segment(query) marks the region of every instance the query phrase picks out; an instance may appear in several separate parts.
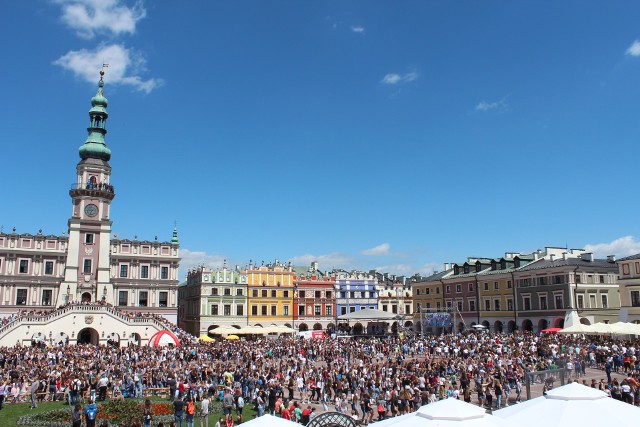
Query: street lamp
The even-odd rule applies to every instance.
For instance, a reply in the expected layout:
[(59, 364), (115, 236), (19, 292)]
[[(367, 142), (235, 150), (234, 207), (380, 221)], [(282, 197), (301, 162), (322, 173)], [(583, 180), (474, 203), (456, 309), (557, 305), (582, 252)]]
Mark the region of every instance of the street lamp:
[(69, 303), (70, 295), (70, 287), (71, 286), (67, 285), (66, 302), (67, 305)]

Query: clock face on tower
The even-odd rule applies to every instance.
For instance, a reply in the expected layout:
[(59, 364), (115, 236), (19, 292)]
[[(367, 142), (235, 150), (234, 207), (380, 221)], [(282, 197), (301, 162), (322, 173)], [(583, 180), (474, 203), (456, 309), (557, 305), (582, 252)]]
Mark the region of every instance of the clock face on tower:
[(98, 207), (94, 204), (88, 204), (87, 206), (86, 204), (84, 211), (87, 216), (91, 217), (95, 217), (98, 213)]

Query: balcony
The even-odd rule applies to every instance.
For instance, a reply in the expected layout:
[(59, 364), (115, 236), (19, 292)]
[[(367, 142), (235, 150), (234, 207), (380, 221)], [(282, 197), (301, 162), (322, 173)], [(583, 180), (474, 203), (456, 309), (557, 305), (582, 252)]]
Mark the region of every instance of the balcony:
[(70, 194), (73, 197), (79, 196), (83, 196), (102, 197), (111, 200), (115, 197), (115, 189), (113, 185), (105, 183), (89, 182), (84, 183), (75, 183), (71, 185)]

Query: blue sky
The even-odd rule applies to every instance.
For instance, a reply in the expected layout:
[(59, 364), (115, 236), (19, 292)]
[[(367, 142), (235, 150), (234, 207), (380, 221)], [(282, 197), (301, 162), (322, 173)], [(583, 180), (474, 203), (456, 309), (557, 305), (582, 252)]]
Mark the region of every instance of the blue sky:
[(185, 269), (201, 262), (216, 265), (225, 257), (233, 264), (276, 259), (302, 264), (318, 259), (321, 269), (341, 268), (376, 269), (402, 274), (429, 273), (445, 262), (464, 261), (467, 256), (499, 257), (506, 251), (528, 251), (549, 246), (588, 248), (599, 255), (640, 253), (637, 192), (638, 118), (640, 103), (640, 3), (584, 1), (230, 1), (139, 2), (114, 0), (2, 2), (3, 67), (0, 73), (2, 164), (0, 175), (3, 185), (0, 221), (5, 231), (62, 233), (72, 209), (67, 191), (74, 179), (79, 147), (85, 140), (89, 109), (103, 61), (110, 64), (105, 77), (109, 114), (107, 142), (112, 151), (113, 180), (117, 193), (111, 214), (118, 237), (168, 240), (177, 220)]

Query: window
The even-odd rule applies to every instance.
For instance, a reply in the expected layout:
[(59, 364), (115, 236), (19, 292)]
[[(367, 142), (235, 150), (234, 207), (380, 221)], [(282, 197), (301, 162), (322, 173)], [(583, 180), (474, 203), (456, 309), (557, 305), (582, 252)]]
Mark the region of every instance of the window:
[(29, 260), (20, 260), (19, 265), (19, 273), (24, 274), (28, 273), (29, 267)]
[(219, 292), (217, 287), (213, 287), (212, 290), (212, 296), (218, 296), (218, 292)]
[(581, 309), (584, 308), (584, 295), (577, 295), (577, 308)]
[(496, 311), (500, 311), (501, 309), (500, 305), (500, 301), (499, 299), (495, 299), (494, 302), (494, 310)]
[(461, 284), (457, 284), (456, 287), (456, 293), (461, 293), (462, 286)]
[(604, 284), (605, 282), (605, 276), (603, 275), (599, 275), (599, 283)]
[(258, 290), (254, 290), (256, 289), (252, 290), (252, 297), (257, 298), (258, 296)]
[(340, 315), (343, 315), (347, 313), (346, 308), (347, 307), (341, 306), (340, 309)]
[(261, 305), (261, 314), (262, 316), (266, 316), (268, 312), (268, 308), (267, 305)]
[(314, 308), (314, 315), (317, 316), (321, 316), (321, 306), (319, 305), (315, 305)]
[(416, 295), (419, 296), (421, 291), (418, 287), (416, 290)]
[(219, 309), (218, 305), (212, 305), (211, 308), (211, 315), (217, 316), (219, 313)]
[(631, 291), (631, 306), (634, 307), (640, 307), (640, 291)]
[(507, 281), (507, 287), (508, 289), (512, 289), (512, 283), (509, 279), (509, 281)]
[(267, 298), (267, 290), (262, 290), (261, 295), (263, 298)]
[(231, 314), (231, 305), (229, 304), (225, 304), (223, 308), (223, 312), (224, 316), (230, 316)]
[(524, 306), (524, 310), (531, 310), (531, 302), (530, 297), (525, 297), (523, 298)]
[(332, 297), (332, 291), (326, 291), (325, 294), (327, 299), (331, 299)]
[(118, 305), (121, 306), (127, 306), (128, 304), (128, 291), (119, 291), (118, 296)]
[(236, 314), (239, 316), (243, 316), (244, 314), (243, 305), (238, 305), (236, 308)]
[(275, 305), (271, 305), (271, 316), (276, 316), (277, 314), (277, 306)]
[(251, 309), (251, 313), (253, 316), (257, 316), (258, 312), (258, 308), (257, 305), (252, 305)]
[(558, 294), (554, 296), (555, 304), (555, 308), (558, 309), (564, 309), (563, 295), (562, 294)]
[(127, 278), (128, 276), (128, 265), (126, 264), (122, 264), (120, 267), (120, 277), (123, 278)]
[(447, 307), (447, 311), (451, 311), (452, 307), (452, 303), (451, 301), (447, 301), (446, 303)]
[(450, 293), (451, 291), (450, 285), (447, 285), (446, 288), (446, 293)]
[(468, 286), (468, 290), (469, 292), (473, 292), (474, 288), (473, 283), (469, 283)]
[[(430, 313), (430, 309), (431, 307), (429, 302), (427, 302), (426, 304), (425, 302), (425, 307), (428, 313), (429, 311)], [(439, 306), (438, 304), (438, 308), (439, 310)]]
[(236, 289), (236, 295), (239, 296), (243, 296), (243, 289), (239, 288), (240, 289)]
[(148, 303), (148, 292), (146, 291), (140, 291), (139, 294), (139, 306), (142, 307), (147, 307)]
[(158, 302), (159, 300), (158, 306), (161, 307), (167, 307), (168, 305), (168, 292), (164, 291), (160, 292), (159, 293), (159, 297)]
[(440, 287), (436, 287), (436, 294), (439, 294), (440, 293), (439, 288)]
[[(436, 310), (439, 311), (440, 311), (441, 307), (441, 303), (440, 302), (436, 302)], [(427, 303), (427, 307), (429, 308), (429, 303)]]
[(349, 307), (349, 312), (353, 313), (354, 312), (356, 311), (356, 307)]
[(488, 282), (484, 282), (484, 290), (487, 291), (489, 290), (489, 286)]
[(601, 296), (602, 308), (608, 308), (608, 295), (606, 294), (602, 294)]
[(494, 290), (499, 290), (499, 284), (496, 280), (496, 282), (494, 282)]
[(224, 295), (227, 296), (231, 296), (231, 288), (228, 288), (228, 287), (224, 289)]
[(48, 306), (52, 305), (52, 290), (43, 290), (42, 297), (42, 305), (44, 306)]
[(147, 265), (143, 265), (142, 267), (141, 265), (141, 270), (140, 277), (143, 278), (148, 278), (149, 276), (149, 266)]
[(635, 268), (636, 274), (640, 274), (640, 262), (635, 262)]
[(315, 291), (315, 298), (321, 298), (321, 291)]
[(85, 259), (83, 265), (83, 273), (86, 274), (91, 274), (92, 270), (92, 260), (90, 259)]
[(513, 300), (511, 299), (507, 299), (507, 308), (509, 311), (513, 311)]
[(387, 312), (388, 310), (388, 305), (384, 304), (383, 306), (382, 304), (382, 311)]
[(52, 275), (53, 273), (53, 268), (54, 264), (53, 261), (46, 261), (45, 264), (45, 275)]
[(285, 305), (281, 308), (283, 308), (283, 316), (289, 316), (289, 305)]
[(304, 316), (305, 314), (305, 306), (303, 305), (298, 305), (298, 316)]
[[(581, 278), (580, 274), (576, 274), (575, 278), (575, 282), (578, 284), (581, 283)], [(628, 274), (628, 273), (629, 272), (625, 273)]]
[(485, 311), (491, 311), (490, 300), (488, 300), (488, 299), (484, 301), (485, 305)]
[(330, 305), (326, 305), (325, 308), (325, 315), (328, 316), (332, 316), (332, 306)]
[(164, 266), (162, 267), (161, 268), (161, 279), (165, 280), (169, 278), (169, 268), (165, 266)]
[(288, 290), (284, 290), (283, 293), (283, 297), (285, 298), (289, 298), (289, 292)]
[(277, 294), (276, 295), (276, 290), (272, 290), (271, 292), (271, 296), (272, 298), (276, 298)]
[(540, 309), (542, 310), (546, 310), (548, 309), (547, 298), (546, 296), (540, 296), (539, 299), (540, 305)]
[(458, 311), (463, 311), (463, 305), (462, 301), (458, 301), (457, 303), (457, 307)]
[(590, 294), (589, 297), (590, 308), (596, 308), (596, 295), (594, 294)]
[(398, 313), (398, 309), (397, 305), (393, 304), (392, 307), (392, 312), (393, 314), (397, 314)]
[(405, 314), (410, 314), (411, 312), (411, 306), (407, 304), (405, 304)]
[(304, 290), (300, 290), (298, 293), (299, 298), (305, 298), (305, 292)]
[(547, 283), (546, 277), (542, 276), (543, 277), (539, 277), (538, 280), (539, 285), (546, 285)]
[(86, 234), (85, 235), (85, 244), (93, 244), (94, 242), (94, 234), (92, 233), (88, 233)]
[(470, 311), (476, 311), (475, 302), (475, 300), (469, 300), (468, 302)]
[(430, 290), (431, 289), (427, 288), (425, 290), (425, 295), (429, 295), (430, 294)]

